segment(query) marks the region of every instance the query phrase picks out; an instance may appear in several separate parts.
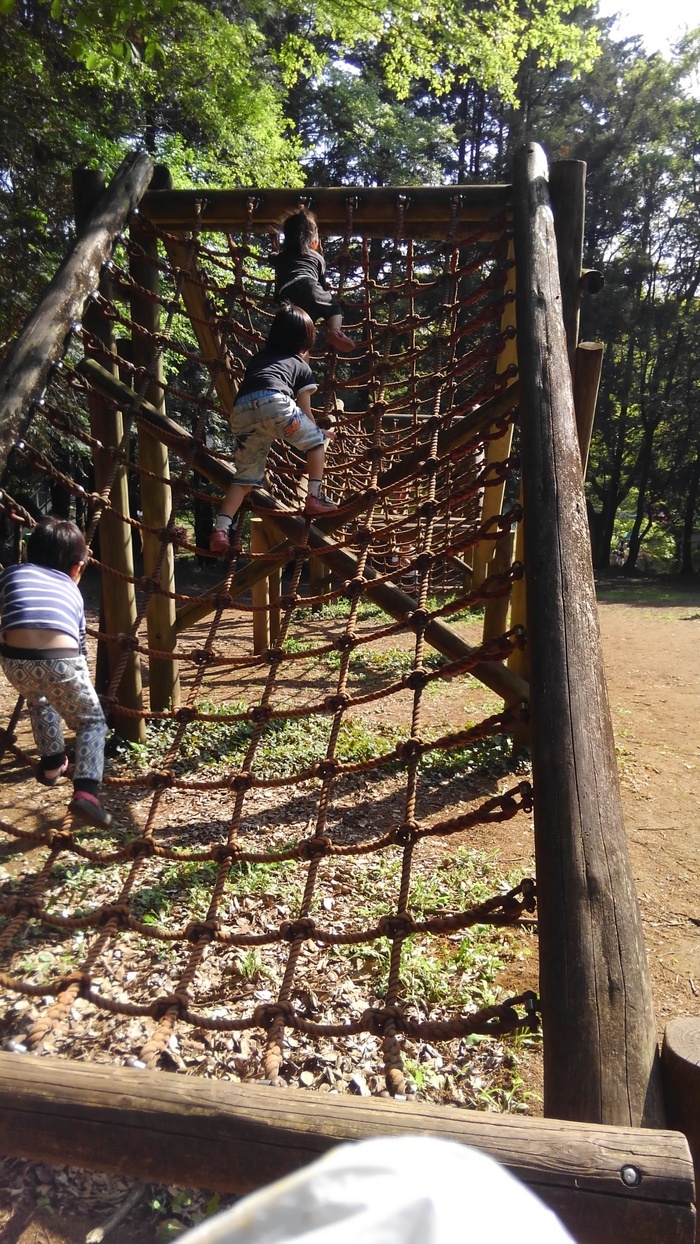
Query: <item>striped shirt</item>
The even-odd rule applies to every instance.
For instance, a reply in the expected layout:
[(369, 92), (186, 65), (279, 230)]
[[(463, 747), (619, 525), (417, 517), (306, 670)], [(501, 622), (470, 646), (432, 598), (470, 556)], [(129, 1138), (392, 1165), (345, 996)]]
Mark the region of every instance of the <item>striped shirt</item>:
[(71, 635), (82, 654), (86, 654), (86, 623), (83, 599), (75, 582), (64, 572), (30, 563), (9, 566), (0, 572), (0, 594), (2, 598), (2, 630), (21, 629), (47, 629)]

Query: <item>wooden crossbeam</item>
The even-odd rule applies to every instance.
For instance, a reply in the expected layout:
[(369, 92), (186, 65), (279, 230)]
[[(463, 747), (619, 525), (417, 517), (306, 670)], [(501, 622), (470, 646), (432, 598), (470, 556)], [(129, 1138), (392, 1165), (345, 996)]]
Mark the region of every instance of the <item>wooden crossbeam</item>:
[[(403, 207), (403, 235), (444, 240), (449, 225), (454, 222), (457, 235), (476, 225), (485, 225), (509, 211), (511, 196), (510, 184), (465, 186), (376, 188), (357, 187), (311, 188), (304, 190), (257, 189), (148, 191), (140, 210), (156, 225), (171, 230), (192, 229), (196, 216), (202, 230), (239, 230), (250, 224), (254, 232), (266, 232), (279, 226), (284, 217), (304, 203), (315, 213), (321, 232), (344, 234), (348, 219), (348, 203), (352, 204), (352, 234), (368, 236), (392, 236), (396, 226), (399, 207)], [(503, 231), (495, 228), (495, 235)]]
[(339, 1143), (374, 1136), (431, 1135), (476, 1147), (505, 1165), (559, 1214), (579, 1244), (693, 1244), (695, 1227), (693, 1168), (685, 1137), (675, 1132), (600, 1126), (471, 1111), (428, 1104), (323, 1095), (300, 1090), (206, 1081), (196, 1077), (0, 1052), (0, 1151), (7, 1155), (111, 1171), (148, 1180), (243, 1194), (308, 1164)]

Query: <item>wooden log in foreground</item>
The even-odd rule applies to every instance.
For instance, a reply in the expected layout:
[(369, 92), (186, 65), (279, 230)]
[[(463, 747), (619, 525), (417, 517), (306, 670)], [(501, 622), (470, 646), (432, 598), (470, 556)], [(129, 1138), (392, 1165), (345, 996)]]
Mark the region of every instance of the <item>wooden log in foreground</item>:
[(531, 718), (545, 1074), (545, 1113), (550, 1116), (590, 1122), (662, 1126), (663, 1112), (654, 1014), (641, 920), (626, 844), (613, 734), (606, 686), (566, 339), (563, 325), (553, 221), (547, 193), (547, 163), (541, 148), (531, 143), (517, 155), (514, 211), (517, 275), (518, 342), (521, 380), (523, 485), (526, 516), (527, 632), (531, 663)]
[(685, 1138), (678, 1133), (585, 1125), (553, 1120), (531, 1119), (389, 1100), (336, 1097), (297, 1090), (245, 1085), (43, 1057), (0, 1053), (0, 1152), (7, 1155), (106, 1170), (143, 1179), (245, 1194), (313, 1161), (337, 1143), (375, 1136), (425, 1134), (474, 1146), (499, 1160), (556, 1211), (580, 1244), (693, 1244), (695, 1225), (693, 1169)]
[(25, 428), (30, 416), (32, 402), (39, 398), (48, 380), (50, 368), (63, 356), (66, 336), (72, 324), (80, 320), (86, 298), (97, 287), (101, 267), (110, 256), (115, 237), (124, 226), (130, 212), (140, 201), (150, 181), (152, 162), (146, 153), (136, 153), (126, 158), (94, 210), (68, 256), (51, 281), (9, 352), (0, 371), (0, 476), (4, 470), (10, 450)]
[[(132, 391), (93, 360), (83, 360), (78, 368), (92, 383), (127, 406), (135, 406), (137, 421), (155, 426), (165, 443), (170, 443), (181, 455), (192, 442), (192, 437), (178, 424), (142, 400), (138, 401)], [(528, 685), (504, 665), (495, 661), (476, 664), (470, 672), (504, 699), (506, 704), (513, 705), (528, 699)], [(256, 508), (271, 526), (275, 527), (290, 546), (303, 540), (307, 524), (302, 518), (279, 507), (272, 497), (261, 489), (254, 489), (251, 495)], [(365, 571), (366, 595), (391, 616), (400, 620), (416, 609), (416, 601), (391, 584), (372, 582), (379, 577), (369, 566)], [(342, 581), (355, 578), (359, 561), (350, 553), (339, 549), (313, 524), (308, 533), (308, 545)], [(441, 618), (430, 622), (425, 632), (427, 642), (452, 661), (468, 658), (474, 650)], [(192, 454), (192, 465), (206, 478), (225, 489), (236, 477), (230, 465), (214, 457), (204, 447), (197, 445)], [(245, 568), (231, 586), (231, 595), (240, 594), (269, 573), (269, 563), (262, 560)], [(465, 429), (456, 424), (443, 434), (441, 456), (473, 435), (476, 413), (464, 420)], [(503, 394), (487, 403), (490, 421), (506, 410), (514, 399), (512, 395)], [(393, 484), (400, 478), (402, 463), (390, 469), (383, 478)], [(426, 451), (420, 449), (416, 462), (420, 462)], [(358, 506), (364, 507), (367, 501), (358, 499)], [(190, 612), (190, 625), (195, 619)]]

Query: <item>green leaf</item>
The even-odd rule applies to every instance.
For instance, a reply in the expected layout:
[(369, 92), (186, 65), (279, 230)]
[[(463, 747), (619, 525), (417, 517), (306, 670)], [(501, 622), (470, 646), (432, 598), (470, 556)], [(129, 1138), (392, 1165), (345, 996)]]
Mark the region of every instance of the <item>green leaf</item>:
[(63, 5), (62, 0), (53, 0), (50, 11), (51, 17), (54, 19), (60, 19), (63, 13)]

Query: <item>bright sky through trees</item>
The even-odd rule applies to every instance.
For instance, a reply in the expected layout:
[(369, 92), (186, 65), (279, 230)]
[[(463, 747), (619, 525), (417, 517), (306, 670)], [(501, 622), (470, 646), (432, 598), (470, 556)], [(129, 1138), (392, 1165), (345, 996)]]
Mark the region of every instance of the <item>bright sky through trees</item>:
[(696, 0), (664, 0), (663, 5), (657, 0), (599, 0), (598, 8), (601, 15), (606, 17), (620, 14), (614, 33), (617, 37), (629, 37), (637, 34), (642, 35), (647, 53), (659, 51), (667, 55), (673, 43), (690, 29), (700, 24), (700, 10)]

